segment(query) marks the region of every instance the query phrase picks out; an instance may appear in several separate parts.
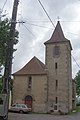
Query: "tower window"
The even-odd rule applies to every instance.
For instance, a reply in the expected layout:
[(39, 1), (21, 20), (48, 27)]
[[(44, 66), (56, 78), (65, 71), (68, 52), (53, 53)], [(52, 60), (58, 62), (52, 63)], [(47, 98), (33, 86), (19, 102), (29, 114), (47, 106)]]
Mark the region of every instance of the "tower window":
[(55, 69), (59, 68), (58, 67), (56, 62), (55, 65)]
[(58, 101), (58, 97), (55, 98), (55, 102), (57, 105)]
[(31, 88), (32, 81), (32, 77), (30, 76), (29, 75), (28, 84), (28, 88)]
[(54, 110), (57, 110), (57, 105), (54, 105)]
[(58, 80), (57, 79), (55, 84), (56, 86), (56, 90), (58, 87)]
[(60, 52), (60, 47), (59, 46), (55, 46), (53, 50), (54, 57), (55, 56), (59, 56)]

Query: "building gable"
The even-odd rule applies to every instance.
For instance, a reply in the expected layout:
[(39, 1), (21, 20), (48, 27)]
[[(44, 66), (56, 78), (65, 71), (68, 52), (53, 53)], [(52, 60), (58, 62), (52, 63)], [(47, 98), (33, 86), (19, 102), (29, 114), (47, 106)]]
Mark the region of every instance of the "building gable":
[(46, 74), (44, 62), (43, 64), (39, 59), (34, 56), (24, 67), (12, 75), (33, 75), (42, 74)]

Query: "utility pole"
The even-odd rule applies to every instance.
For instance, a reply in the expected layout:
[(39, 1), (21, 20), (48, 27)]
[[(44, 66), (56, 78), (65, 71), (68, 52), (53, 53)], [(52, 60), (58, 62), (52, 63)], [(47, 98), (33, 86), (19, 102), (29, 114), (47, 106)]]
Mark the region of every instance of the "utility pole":
[(15, 30), (16, 24), (17, 11), (18, 7), (19, 0), (14, 0), (14, 2), (12, 14), (11, 24), (9, 36), (8, 45), (6, 57), (5, 67), (3, 81), (3, 94), (7, 95), (7, 98), (5, 102), (7, 103), (5, 104), (7, 109), (6, 108), (6, 113), (7, 113), (6, 117), (3, 118), (3, 120), (8, 120), (8, 116), (7, 118), (8, 114), (8, 110), (9, 98), (9, 86), (11, 78), (12, 65), (13, 51), (14, 37)]
[(6, 60), (4, 74), (4, 80), (3, 89), (3, 93), (8, 93), (9, 85), (9, 80), (11, 77), (12, 61), (13, 55), (13, 48), (14, 40), (14, 36), (16, 24), (17, 11), (19, 0), (14, 0), (13, 10), (12, 15), (11, 25), (10, 30), (8, 43), (8, 47), (7, 51)]

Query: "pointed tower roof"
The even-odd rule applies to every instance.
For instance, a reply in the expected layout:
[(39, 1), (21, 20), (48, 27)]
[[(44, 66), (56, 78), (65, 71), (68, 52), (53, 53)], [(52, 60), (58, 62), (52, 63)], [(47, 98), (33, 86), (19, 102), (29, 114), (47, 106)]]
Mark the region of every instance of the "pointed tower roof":
[(47, 74), (45, 70), (45, 66), (44, 63), (42, 63), (39, 59), (34, 56), (24, 67), (12, 75), (36, 75), (43, 74)]
[(59, 21), (58, 21), (54, 31), (50, 40), (47, 41), (43, 44), (52, 43), (59, 42), (66, 41), (66, 37), (65, 39), (61, 26)]
[(50, 39), (44, 43), (45, 45), (48, 44), (56, 43), (63, 42), (69, 42), (71, 50), (72, 50), (72, 46), (71, 45), (70, 40), (66, 39), (64, 35), (59, 21), (58, 21), (53, 33)]

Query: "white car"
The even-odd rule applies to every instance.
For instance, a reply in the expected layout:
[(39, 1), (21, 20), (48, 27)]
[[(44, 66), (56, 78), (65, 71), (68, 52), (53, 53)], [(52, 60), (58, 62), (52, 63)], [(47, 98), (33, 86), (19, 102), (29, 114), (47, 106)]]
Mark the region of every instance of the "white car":
[(24, 113), (28, 113), (31, 112), (31, 108), (29, 108), (26, 104), (22, 104), (16, 103), (17, 104), (13, 104), (9, 110), (9, 111), (14, 112)]

